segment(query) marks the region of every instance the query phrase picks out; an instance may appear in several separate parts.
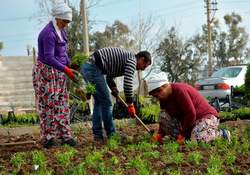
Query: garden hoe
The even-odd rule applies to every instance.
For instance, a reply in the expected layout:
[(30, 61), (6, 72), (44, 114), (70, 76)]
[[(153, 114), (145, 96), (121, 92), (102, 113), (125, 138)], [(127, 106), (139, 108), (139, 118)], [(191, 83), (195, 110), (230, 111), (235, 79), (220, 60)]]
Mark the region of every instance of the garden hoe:
[[(138, 122), (139, 120), (139, 122), (147, 131), (149, 133), (152, 135), (154, 134), (154, 130), (150, 130), (143, 122), (135, 113), (135, 117)], [(118, 98), (127, 108), (128, 106), (124, 100), (118, 95), (117, 99)]]

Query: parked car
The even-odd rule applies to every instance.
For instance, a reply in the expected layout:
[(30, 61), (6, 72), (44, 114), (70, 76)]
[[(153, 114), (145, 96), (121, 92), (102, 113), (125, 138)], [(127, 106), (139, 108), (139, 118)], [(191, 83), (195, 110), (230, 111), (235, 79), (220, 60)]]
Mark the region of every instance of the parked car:
[(234, 87), (243, 85), (245, 82), (245, 76), (247, 68), (247, 66), (231, 66), (229, 67), (225, 67), (220, 69), (212, 74), (210, 78), (202, 79), (198, 80), (195, 84), (196, 89), (205, 97), (209, 97), (214, 98), (216, 97), (220, 99), (227, 99), (231, 94), (231, 89)]

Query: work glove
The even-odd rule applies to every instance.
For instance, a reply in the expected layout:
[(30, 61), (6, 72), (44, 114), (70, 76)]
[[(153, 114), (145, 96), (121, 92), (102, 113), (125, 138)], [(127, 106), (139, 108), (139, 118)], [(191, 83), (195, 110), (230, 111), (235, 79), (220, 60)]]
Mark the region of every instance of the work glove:
[(116, 88), (118, 87), (112, 87), (111, 89), (111, 93), (116, 99), (118, 97), (119, 93), (118, 89)]
[(136, 114), (136, 111), (134, 107), (133, 103), (129, 104), (128, 105), (128, 113), (130, 116), (130, 117), (134, 118)]
[(181, 145), (183, 145), (185, 140), (185, 137), (180, 134), (179, 134), (176, 139), (177, 142)]
[(64, 72), (73, 82), (78, 83), (78, 77), (77, 79), (78, 75), (78, 72), (74, 70), (69, 68), (70, 67), (65, 66), (64, 71)]
[(153, 142), (157, 142), (161, 144), (163, 144), (162, 135), (158, 133), (158, 134), (153, 135), (151, 139)]

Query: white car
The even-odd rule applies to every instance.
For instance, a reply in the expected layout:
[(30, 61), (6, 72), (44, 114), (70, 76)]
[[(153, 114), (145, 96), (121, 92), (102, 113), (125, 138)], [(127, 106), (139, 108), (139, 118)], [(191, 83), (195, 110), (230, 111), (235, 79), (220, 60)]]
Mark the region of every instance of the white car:
[(231, 88), (234, 87), (243, 85), (245, 82), (245, 75), (247, 70), (247, 66), (229, 66), (231, 67), (226, 67), (222, 68), (215, 72), (214, 72), (210, 78), (202, 79), (198, 80), (195, 85), (196, 89), (205, 97), (209, 97), (214, 98), (216, 97), (220, 99), (225, 99), (229, 97), (231, 93)]

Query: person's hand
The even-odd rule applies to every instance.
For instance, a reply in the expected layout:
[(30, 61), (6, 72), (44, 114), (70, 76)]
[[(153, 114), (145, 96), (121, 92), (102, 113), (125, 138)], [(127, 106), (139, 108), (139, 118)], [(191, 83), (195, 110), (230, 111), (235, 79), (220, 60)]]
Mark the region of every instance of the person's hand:
[(162, 135), (158, 133), (158, 134), (153, 135), (151, 139), (153, 142), (157, 142), (161, 144), (163, 144)]
[(133, 119), (135, 117), (136, 113), (136, 111), (134, 107), (133, 103), (129, 104), (128, 105), (128, 113)]
[(183, 145), (185, 140), (185, 137), (180, 134), (179, 134), (176, 139), (177, 142), (181, 145)]
[(70, 67), (65, 66), (64, 71), (64, 72), (70, 79), (76, 83), (78, 82), (77, 78), (78, 72), (74, 70), (69, 68)]
[(118, 87), (112, 87), (111, 89), (111, 93), (116, 99), (118, 97), (119, 93), (118, 89), (116, 88)]

